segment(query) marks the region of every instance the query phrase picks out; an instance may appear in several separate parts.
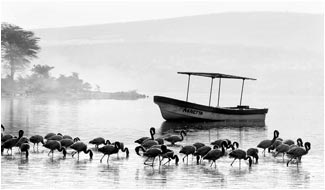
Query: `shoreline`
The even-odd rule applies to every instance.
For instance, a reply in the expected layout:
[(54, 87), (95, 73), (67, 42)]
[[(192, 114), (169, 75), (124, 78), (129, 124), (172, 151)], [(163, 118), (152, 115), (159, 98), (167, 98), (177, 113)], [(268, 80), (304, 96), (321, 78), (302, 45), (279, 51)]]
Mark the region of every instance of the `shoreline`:
[(102, 99), (123, 100), (135, 100), (148, 98), (149, 96), (144, 94), (140, 94), (135, 91), (119, 92), (95, 92), (91, 91), (89, 92), (69, 93), (49, 93), (29, 94), (16, 94), (12, 95), (1, 93), (1, 98), (6, 98), (8, 99), (13, 98), (11, 99), (18, 98), (32, 98), (51, 99), (81, 99), (79, 100), (88, 99)]

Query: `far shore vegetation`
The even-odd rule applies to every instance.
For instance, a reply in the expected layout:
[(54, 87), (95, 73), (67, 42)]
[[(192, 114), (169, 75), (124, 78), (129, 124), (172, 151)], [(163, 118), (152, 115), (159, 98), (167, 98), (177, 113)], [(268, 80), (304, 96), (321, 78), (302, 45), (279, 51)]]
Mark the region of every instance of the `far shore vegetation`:
[[(86, 82), (79, 78), (79, 73), (73, 72), (68, 76), (62, 74), (58, 77), (53, 77), (50, 72), (55, 67), (47, 65), (34, 65), (30, 69), (30, 65), (33, 59), (37, 59), (37, 55), (41, 48), (38, 44), (40, 38), (36, 37), (32, 31), (27, 31), (17, 26), (6, 23), (1, 23), (1, 48), (2, 68), (5, 74), (6, 75), (1, 77), (1, 96), (10, 98), (15, 97), (30, 97), (53, 98), (64, 98), (87, 99), (123, 99), (133, 100), (147, 97), (146, 95), (140, 94), (135, 90), (124, 92), (101, 92), (99, 86), (92, 87), (90, 83)], [(17, 76), (17, 73), (22, 73), (30, 70), (30, 75), (21, 75)]]

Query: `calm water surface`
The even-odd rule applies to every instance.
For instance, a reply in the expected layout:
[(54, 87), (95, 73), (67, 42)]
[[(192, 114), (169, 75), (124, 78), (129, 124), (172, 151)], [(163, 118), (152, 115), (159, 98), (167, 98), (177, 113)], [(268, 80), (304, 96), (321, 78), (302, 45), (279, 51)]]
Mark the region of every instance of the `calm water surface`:
[[(208, 123), (192, 124), (164, 122), (157, 105), (153, 104), (152, 98), (134, 101), (98, 100), (77, 100), (73, 101), (59, 100), (17, 99), (1, 99), (1, 121), (6, 127), (5, 134), (18, 134), (18, 129), (23, 129), (27, 137), (37, 134), (44, 135), (50, 132), (66, 134), (74, 137), (78, 136), (84, 142), (88, 142), (92, 139), (100, 136), (111, 141), (122, 141), (130, 150), (130, 158), (125, 158), (124, 152), (110, 157), (109, 166), (106, 162), (106, 156), (100, 164), (101, 153), (95, 151), (93, 160), (89, 160), (89, 156), (81, 153), (79, 162), (69, 154), (72, 150), (68, 148), (68, 156), (62, 160), (62, 154), (56, 151), (53, 159), (47, 155), (48, 150), (40, 146), (39, 152), (31, 152), (28, 160), (20, 156), (17, 149), (13, 149), (13, 155), (7, 155), (6, 150), (1, 158), (1, 188), (135, 188), (275, 188), (324, 188), (324, 144), (323, 97), (287, 97), (274, 97), (265, 99), (270, 110), (267, 116), (265, 127), (255, 124), (251, 126), (236, 125), (235, 127), (228, 123)], [(264, 158), (260, 152), (259, 164), (248, 167), (247, 162), (242, 161), (240, 169), (237, 160), (231, 168), (232, 159), (225, 157), (217, 161), (217, 168), (211, 167), (206, 161), (201, 165), (196, 165), (196, 161), (190, 157), (188, 164), (181, 162), (176, 167), (173, 161), (170, 165), (153, 167), (143, 165), (144, 158), (136, 155), (133, 149), (138, 145), (133, 142), (142, 136), (149, 136), (149, 127), (156, 127), (156, 137), (177, 134), (179, 129), (187, 125), (188, 134), (179, 145), (187, 145), (197, 142), (209, 143), (220, 138), (228, 138), (234, 141), (238, 141), (242, 149), (254, 147), (262, 140), (272, 138), (274, 129), (279, 129), (281, 138), (294, 140), (299, 137), (306, 141), (311, 142), (311, 150), (308, 155), (303, 157), (301, 165), (297, 166), (292, 164), (287, 167), (281, 156), (275, 159), (268, 152)], [(180, 146), (171, 147), (180, 157), (184, 157), (179, 154)], [(91, 144), (87, 146), (95, 150)]]

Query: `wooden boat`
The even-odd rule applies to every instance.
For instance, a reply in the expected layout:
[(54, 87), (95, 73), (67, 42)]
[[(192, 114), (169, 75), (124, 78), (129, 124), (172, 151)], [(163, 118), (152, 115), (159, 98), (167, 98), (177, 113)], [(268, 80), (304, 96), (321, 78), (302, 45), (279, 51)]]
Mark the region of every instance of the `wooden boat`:
[[(166, 97), (158, 96), (154, 96), (154, 101), (159, 107), (163, 118), (168, 121), (173, 120), (180, 120), (185, 121), (192, 120), (196, 121), (199, 120), (222, 121), (232, 120), (233, 121), (246, 121), (248, 120), (265, 121), (265, 117), (268, 110), (267, 108), (251, 108), (246, 105), (242, 105), (242, 99), (244, 84), (245, 80), (256, 80), (256, 79), (238, 76), (218, 73), (212, 73), (190, 72), (178, 72), (178, 74), (184, 74), (188, 75), (188, 81), (186, 101)], [(219, 107), (220, 93), (221, 78), (232, 79), (242, 79), (242, 88), (241, 92), (240, 105), (233, 107)], [(188, 102), (188, 98), (190, 82), (190, 77), (192, 76), (211, 77), (211, 85), (209, 102), (209, 106)], [(211, 102), (211, 98), (213, 83), (214, 78), (219, 78), (218, 104), (216, 107), (210, 106)]]

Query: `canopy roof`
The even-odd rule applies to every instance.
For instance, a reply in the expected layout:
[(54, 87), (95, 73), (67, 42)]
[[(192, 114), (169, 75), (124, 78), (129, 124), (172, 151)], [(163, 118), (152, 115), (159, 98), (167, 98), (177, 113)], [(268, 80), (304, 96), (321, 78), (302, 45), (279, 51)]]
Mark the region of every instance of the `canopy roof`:
[(231, 75), (219, 73), (211, 73), (195, 72), (178, 72), (178, 74), (183, 74), (199, 76), (205, 77), (216, 78), (221, 78), (238, 79), (251, 80), (255, 80), (257, 79), (244, 77), (239, 76)]

